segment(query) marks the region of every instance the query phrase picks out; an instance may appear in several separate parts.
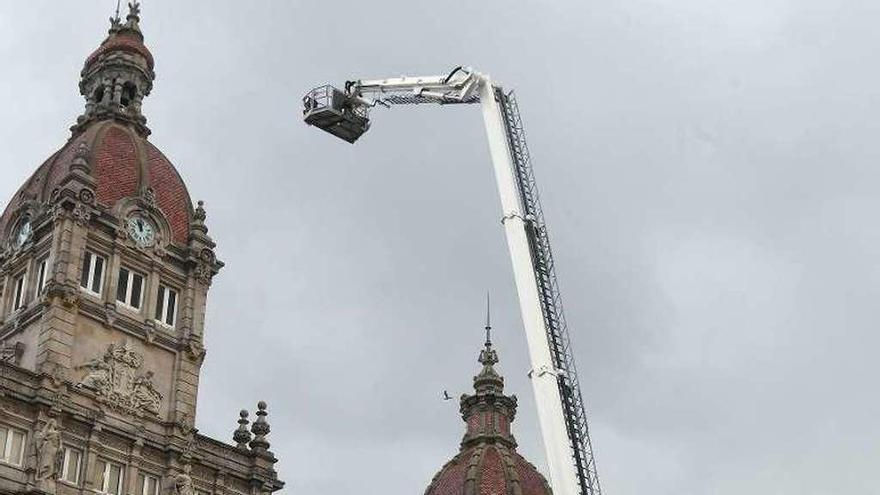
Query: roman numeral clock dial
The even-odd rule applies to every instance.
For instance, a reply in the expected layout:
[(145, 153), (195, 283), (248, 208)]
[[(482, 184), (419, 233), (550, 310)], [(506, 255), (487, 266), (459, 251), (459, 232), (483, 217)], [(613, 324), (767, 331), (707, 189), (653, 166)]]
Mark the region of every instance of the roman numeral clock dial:
[(129, 218), (126, 224), (126, 229), (129, 236), (139, 247), (148, 247), (155, 244), (156, 229), (153, 223), (149, 220), (141, 216), (137, 215)]
[(33, 233), (32, 225), (30, 220), (27, 219), (22, 222), (17, 231), (15, 240), (18, 247), (22, 247), (31, 237)]

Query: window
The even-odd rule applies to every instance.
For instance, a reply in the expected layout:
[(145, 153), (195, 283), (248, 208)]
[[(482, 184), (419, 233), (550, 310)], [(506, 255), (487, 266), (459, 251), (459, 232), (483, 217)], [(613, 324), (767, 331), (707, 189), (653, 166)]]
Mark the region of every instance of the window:
[(99, 491), (106, 494), (115, 495), (122, 495), (123, 467), (122, 465), (98, 459), (97, 463), (97, 467)]
[(22, 464), (24, 447), (25, 433), (22, 431), (0, 425), (0, 461), (19, 466)]
[(81, 287), (94, 294), (100, 295), (102, 287), (105, 259), (90, 251), (86, 251), (83, 260), (81, 278)]
[(131, 102), (135, 99), (136, 95), (136, 87), (132, 82), (127, 82), (123, 84), (121, 97), (120, 101), (123, 107), (128, 107)]
[(25, 274), (21, 274), (14, 279), (12, 287), (13, 287), (13, 303), (12, 310), (16, 311), (20, 309), (24, 306), (24, 303), (26, 283)]
[(158, 495), (159, 489), (159, 481), (157, 477), (147, 474), (138, 474), (138, 480), (137, 491), (135, 495)]
[(94, 103), (97, 104), (101, 103), (103, 100), (104, 94), (104, 90), (103, 86), (97, 87), (94, 93)]
[(120, 268), (119, 273), (117, 292), (117, 301), (136, 309), (140, 309), (142, 302), (142, 294), (144, 282), (144, 277), (126, 268)]
[(47, 258), (40, 261), (38, 268), (37, 290), (37, 294), (40, 294), (44, 288), (47, 280), (48, 260)]
[(176, 308), (178, 296), (177, 292), (161, 284), (158, 292), (155, 319), (168, 326), (174, 327), (176, 322)]
[(62, 467), (61, 480), (73, 484), (78, 484), (79, 480), (79, 476), (82, 458), (82, 453), (80, 450), (68, 447), (64, 447), (63, 452), (63, 462)]

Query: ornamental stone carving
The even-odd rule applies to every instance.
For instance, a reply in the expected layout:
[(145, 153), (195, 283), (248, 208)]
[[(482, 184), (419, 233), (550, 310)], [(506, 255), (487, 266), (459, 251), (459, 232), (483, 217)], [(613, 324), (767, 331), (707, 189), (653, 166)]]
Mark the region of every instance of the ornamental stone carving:
[(91, 174), (91, 167), (89, 163), (90, 148), (86, 142), (80, 142), (77, 146), (75, 151), (74, 158), (69, 169), (72, 171), (78, 171), (87, 174)]
[(196, 280), (206, 286), (211, 286), (212, 279), (222, 265), (222, 263), (218, 263), (215, 253), (210, 248), (203, 248), (198, 254), (196, 261), (196, 265), (193, 272)]
[(38, 431), (34, 434), (34, 449), (36, 456), (37, 467), (37, 472), (36, 476), (37, 480), (53, 480), (58, 478), (61, 472), (62, 457), (63, 453), (61, 447), (61, 434), (58, 429), (56, 420), (52, 417), (44, 424), (43, 428)]
[(185, 436), (189, 436), (193, 434), (197, 431), (194, 425), (194, 421), (192, 415), (184, 411), (177, 411), (174, 423), (180, 435)]
[(191, 335), (190, 335), (187, 340), (185, 347), (186, 352), (188, 357), (200, 365), (203, 361), (206, 354), (206, 350), (199, 340)]
[(98, 401), (122, 412), (135, 413), (144, 412), (158, 416), (163, 396), (156, 389), (153, 383), (154, 374), (151, 370), (139, 375), (143, 362), (143, 356), (129, 348), (127, 343), (109, 345), (103, 356), (92, 360), (80, 366), (86, 373), (77, 386), (94, 392)]
[(91, 189), (83, 188), (79, 194), (79, 199), (84, 205), (88, 205), (90, 206), (94, 205), (95, 199), (95, 194)]
[(72, 216), (76, 224), (80, 226), (84, 226), (88, 224), (91, 219), (91, 213), (85, 204), (78, 204), (73, 208)]
[(183, 472), (177, 475), (175, 479), (175, 495), (194, 495), (194, 491), (192, 479), (189, 474), (189, 465), (186, 465)]
[(154, 189), (150, 188), (146, 188), (143, 193), (143, 200), (148, 206), (152, 208), (156, 208), (158, 203), (157, 202), (157, 198)]
[(210, 266), (202, 263), (201, 263), (196, 266), (193, 272), (195, 277), (197, 281), (206, 286), (210, 286), (214, 274)]
[(67, 378), (67, 374), (65, 368), (61, 365), (57, 363), (44, 363), (39, 367), (39, 371), (45, 375), (48, 379), (48, 385), (55, 389), (59, 389), (63, 385)]

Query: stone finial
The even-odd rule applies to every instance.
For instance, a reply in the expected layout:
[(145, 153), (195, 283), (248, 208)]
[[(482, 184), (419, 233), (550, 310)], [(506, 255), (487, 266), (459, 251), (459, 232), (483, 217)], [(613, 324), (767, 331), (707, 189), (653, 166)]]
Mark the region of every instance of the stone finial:
[(126, 23), (125, 27), (131, 29), (135, 30), (139, 30), (140, 12), (140, 2), (136, 1), (128, 3), (129, 12), (126, 18)]
[(204, 201), (200, 199), (197, 203), (197, 207), (194, 214), (194, 219), (198, 222), (204, 223), (207, 217), (205, 208), (204, 207)]
[(491, 341), (487, 341), (485, 345), (483, 350), (481, 350), (480, 355), (478, 361), (485, 366), (491, 367), (499, 362), (497, 351), (493, 347)]
[(111, 26), (109, 32), (110, 33), (112, 34), (118, 32), (122, 27), (121, 21), (119, 17), (118, 16), (118, 11), (116, 17), (110, 17), (110, 22)]
[(191, 227), (191, 231), (206, 236), (208, 232), (208, 229), (205, 222), (207, 217), (206, 211), (204, 207), (204, 201), (199, 200), (193, 214), (193, 221)]
[(78, 171), (87, 174), (91, 174), (91, 167), (88, 161), (90, 153), (90, 147), (84, 142), (80, 142), (76, 147), (73, 160), (70, 167), (70, 171)]
[(83, 141), (78, 144), (74, 155), (75, 159), (80, 160), (78, 159), (87, 160), (90, 150), (88, 145)]
[(486, 338), (484, 346), (479, 355), (478, 362), (484, 366), (478, 375), (474, 377), (474, 383), (477, 393), (489, 393), (499, 394), (503, 391), (504, 381), (502, 377), (497, 373), (493, 366), (499, 362), (498, 352), (494, 349), (491, 337), (491, 324), (489, 308), (489, 300), (487, 294), (487, 316), (485, 329), (486, 333)]
[(239, 427), (234, 431), (233, 440), (236, 442), (239, 449), (247, 449), (252, 437), (251, 433), (248, 428), (249, 422), (247, 418), (249, 414), (248, 411), (243, 409), (239, 412), (240, 417), (238, 421)]
[(254, 435), (254, 439), (250, 443), (251, 450), (261, 453), (267, 453), (270, 446), (270, 444), (265, 437), (270, 433), (270, 426), (266, 419), (267, 413), (267, 405), (264, 401), (260, 401), (258, 404), (257, 418), (253, 424), (251, 429)]

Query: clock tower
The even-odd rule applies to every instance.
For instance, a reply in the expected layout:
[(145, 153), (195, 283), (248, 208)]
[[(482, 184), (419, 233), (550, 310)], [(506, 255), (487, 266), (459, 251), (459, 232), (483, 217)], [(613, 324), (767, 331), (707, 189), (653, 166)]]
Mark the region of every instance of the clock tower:
[(176, 168), (148, 138), (151, 134), (141, 108), (155, 81), (154, 57), (144, 44), (138, 2), (133, 2), (126, 20), (112, 19), (108, 36), (85, 61), (79, 85), (86, 107), (71, 129), (71, 139), (37, 169), (10, 201), (0, 219), (0, 455), (0, 492), (81, 493), (83, 489), (112, 495), (268, 494), (283, 487), (273, 468), (276, 459), (269, 450), (266, 406), (261, 402), (252, 428), (243, 410), (233, 446), (199, 435), (195, 423), (200, 370), (206, 353), (203, 343), (206, 301), (214, 277), (223, 267), (207, 228), (203, 203), (194, 204)]

